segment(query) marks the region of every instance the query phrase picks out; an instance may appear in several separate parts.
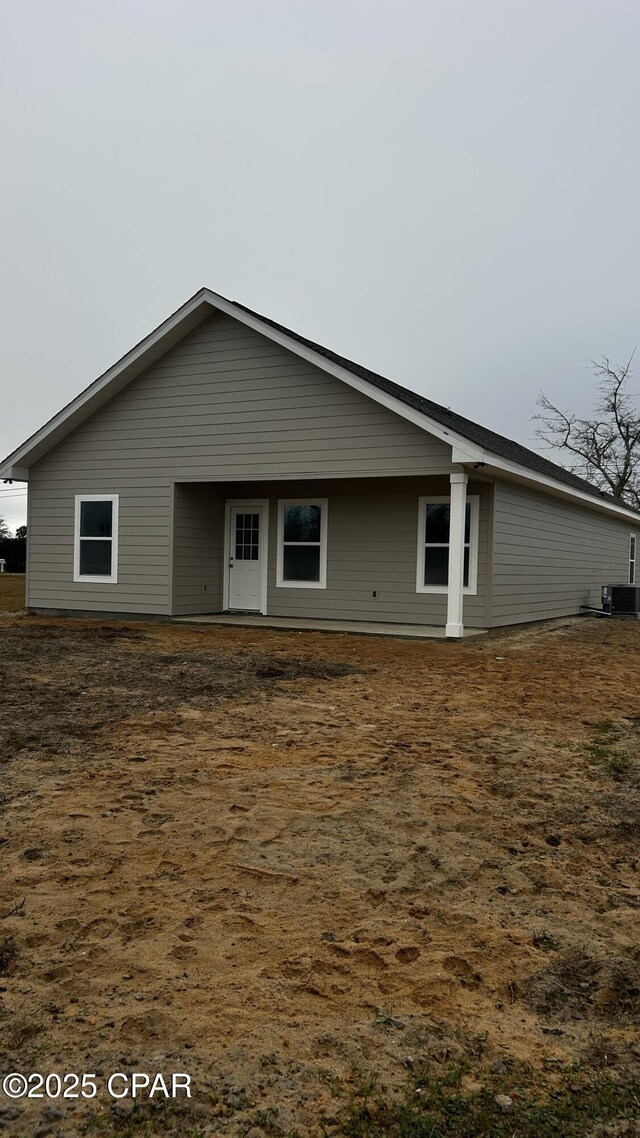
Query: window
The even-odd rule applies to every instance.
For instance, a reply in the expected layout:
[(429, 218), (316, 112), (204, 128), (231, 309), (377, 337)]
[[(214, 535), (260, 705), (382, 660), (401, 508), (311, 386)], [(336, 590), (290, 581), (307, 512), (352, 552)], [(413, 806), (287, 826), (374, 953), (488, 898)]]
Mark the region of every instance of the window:
[(633, 534), (630, 535), (629, 552), (629, 583), (632, 585), (636, 583), (636, 536)]
[(117, 583), (118, 495), (77, 495), (75, 501), (75, 538), (74, 561), (74, 581), (109, 583)]
[(327, 530), (327, 499), (279, 501), (277, 568), (277, 583), (278, 587), (326, 588)]
[[(450, 512), (450, 497), (439, 497), (419, 498), (417, 592), (446, 593), (448, 588)], [(477, 567), (479, 499), (471, 495), (466, 502), (464, 560), (464, 593), (471, 594), (477, 593)]]

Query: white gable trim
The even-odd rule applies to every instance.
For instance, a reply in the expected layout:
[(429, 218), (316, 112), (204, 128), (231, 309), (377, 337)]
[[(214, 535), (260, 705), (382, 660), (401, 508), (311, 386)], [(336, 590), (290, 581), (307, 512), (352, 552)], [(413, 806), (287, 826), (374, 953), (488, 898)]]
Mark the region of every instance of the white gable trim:
[(276, 329), (216, 294), (206, 292), (212, 306), (249, 327), (343, 382), (349, 386), (448, 444), (456, 447), (461, 457), (451, 460), (460, 462), (481, 460), (481, 450), (460, 435), (448, 430), (424, 414), (412, 408), (396, 397), (382, 391), (374, 385)]
[(509, 461), (485, 452), (484, 462), (485, 466), (485, 473), (494, 474), (508, 480), (520, 483), (525, 483), (534, 489), (545, 490), (554, 495), (576, 499), (586, 506), (597, 511), (603, 511), (634, 522), (636, 527), (640, 527), (640, 515), (628, 507), (611, 502), (605, 498), (599, 499), (593, 495), (564, 483), (533, 471), (529, 468)]
[(457, 461), (477, 461), (482, 457), (479, 448), (409, 407), (400, 400), (381, 391), (371, 384), (282, 333), (223, 298), (205, 289), (201, 291), (117, 362), (7, 458), (0, 468), (0, 477), (26, 481), (26, 469), (50, 450), (73, 430), (140, 374), (184, 335), (204, 319), (211, 309), (222, 312), (311, 363), (448, 444), (456, 447)]
[(348, 385), (389, 410), (452, 447), (452, 463), (485, 465), (490, 472), (500, 473), (581, 502), (585, 506), (639, 522), (638, 515), (627, 508), (599, 499), (567, 484), (505, 460), (482, 448), (348, 370), (208, 289), (202, 289), (79, 395), (7, 458), (0, 468), (0, 478), (28, 481), (28, 468), (47, 453), (64, 438), (206, 318), (212, 309), (224, 313)]
[(29, 438), (0, 465), (0, 478), (27, 481), (29, 467), (47, 453), (64, 438), (134, 379), (207, 316), (209, 305), (204, 302), (203, 293), (198, 293), (140, 342)]

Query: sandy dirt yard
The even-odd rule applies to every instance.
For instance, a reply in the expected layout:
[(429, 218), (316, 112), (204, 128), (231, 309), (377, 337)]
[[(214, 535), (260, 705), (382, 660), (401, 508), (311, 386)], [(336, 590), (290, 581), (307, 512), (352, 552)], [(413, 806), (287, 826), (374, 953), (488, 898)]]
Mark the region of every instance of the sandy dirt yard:
[[(0, 617), (0, 744), (2, 817), (0, 899), (0, 1066), (4, 1072), (92, 1072), (99, 1087), (95, 1099), (0, 1100), (0, 1134), (312, 1134), (348, 1132), (348, 1091), (374, 1075), (393, 1097), (412, 1072), (464, 1060), (462, 1091), (505, 1090), (516, 1101), (526, 1081), (547, 1088), (570, 1071), (627, 1082), (638, 1076), (640, 988), (640, 625), (584, 618), (453, 643), (179, 625), (90, 622), (6, 614)], [(109, 1098), (104, 1084), (112, 1072), (189, 1072), (194, 1096), (183, 1114), (163, 1102), (131, 1119), (132, 1100)]]

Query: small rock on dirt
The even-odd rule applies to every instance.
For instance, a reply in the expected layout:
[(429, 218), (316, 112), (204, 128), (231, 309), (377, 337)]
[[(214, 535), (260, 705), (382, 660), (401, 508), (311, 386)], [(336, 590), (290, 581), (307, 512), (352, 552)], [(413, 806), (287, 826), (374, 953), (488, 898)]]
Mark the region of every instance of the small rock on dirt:
[(495, 1096), (494, 1100), (501, 1110), (506, 1113), (512, 1110), (513, 1106), (513, 1099), (507, 1095), (500, 1094)]

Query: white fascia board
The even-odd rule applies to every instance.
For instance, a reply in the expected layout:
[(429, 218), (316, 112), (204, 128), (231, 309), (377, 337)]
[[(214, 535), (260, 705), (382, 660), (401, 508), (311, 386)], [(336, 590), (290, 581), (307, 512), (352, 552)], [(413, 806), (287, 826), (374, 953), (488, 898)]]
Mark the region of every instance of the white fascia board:
[(586, 492), (562, 482), (536, 472), (528, 468), (485, 452), (483, 460), (487, 472), (496, 475), (503, 475), (508, 481), (510, 475), (512, 481), (525, 482), (530, 486), (545, 489), (557, 496), (576, 500), (586, 507), (611, 514), (631, 522), (640, 528), (640, 514), (624, 506), (619, 506), (604, 498), (600, 499)]
[(167, 340), (176, 342), (185, 333), (185, 325), (197, 326), (197, 315), (208, 308), (220, 311), (302, 358), (456, 449), (453, 461), (473, 462), (482, 460), (482, 451), (472, 443), (370, 383), (276, 329), (210, 290), (202, 289), (184, 305), (101, 376), (7, 458), (0, 468), (0, 478), (13, 476), (8, 472), (19, 463), (29, 467), (109, 399), (138, 375), (167, 349)]
[(405, 403), (316, 352), (210, 290), (202, 289), (176, 312), (119, 360), (8, 457), (0, 468), (0, 478), (18, 478), (11, 471), (21, 467), (25, 479), (27, 469), (115, 395), (165, 351), (170, 351), (166, 340), (175, 341), (186, 333), (186, 326), (195, 327), (209, 307), (224, 313), (312, 364), (391, 411), (454, 448), (452, 462), (480, 462), (483, 456), (481, 448)]
[(401, 400), (379, 389), (373, 384), (281, 332), (216, 294), (205, 291), (211, 305), (302, 358), (405, 419), (413, 423), (452, 447), (456, 447), (460, 457), (452, 461), (470, 462), (482, 461), (482, 451), (469, 441), (409, 406)]
[(221, 311), (331, 375), (452, 447), (452, 463), (481, 463), (494, 473), (501, 473), (579, 501), (584, 505), (640, 524), (640, 517), (631, 510), (613, 504), (490, 453), (391, 395), (261, 320), (208, 289), (202, 289), (123, 357), (7, 458), (0, 468), (0, 478), (28, 481), (28, 467), (46, 453), (71, 431), (158, 358), (204, 318), (208, 309)]
[(5, 460), (0, 466), (0, 479), (28, 480), (28, 468), (111, 398), (131, 380), (136, 377), (185, 333), (185, 326), (195, 327), (205, 315), (211, 305), (200, 291), (90, 385), (10, 455)]

